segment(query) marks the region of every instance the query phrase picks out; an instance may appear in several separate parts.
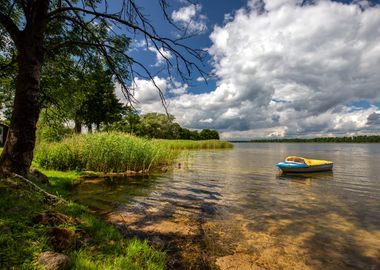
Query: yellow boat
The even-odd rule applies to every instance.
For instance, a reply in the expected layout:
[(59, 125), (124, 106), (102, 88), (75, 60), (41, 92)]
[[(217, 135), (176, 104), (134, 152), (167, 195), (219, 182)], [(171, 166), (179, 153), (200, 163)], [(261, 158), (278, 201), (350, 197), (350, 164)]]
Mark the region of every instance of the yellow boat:
[(290, 156), (286, 158), (284, 162), (281, 162), (275, 165), (278, 167), (284, 172), (311, 172), (328, 171), (333, 169), (333, 163), (332, 161), (311, 159), (295, 156)]

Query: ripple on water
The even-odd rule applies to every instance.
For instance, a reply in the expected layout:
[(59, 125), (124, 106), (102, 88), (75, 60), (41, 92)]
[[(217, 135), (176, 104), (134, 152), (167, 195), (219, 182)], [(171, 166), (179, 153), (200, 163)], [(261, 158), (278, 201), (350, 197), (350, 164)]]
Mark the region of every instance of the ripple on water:
[[(380, 269), (380, 174), (380, 168), (377, 164), (380, 159), (380, 145), (348, 144), (239, 144), (234, 149), (217, 151), (194, 151), (182, 162), (183, 166), (158, 177), (104, 181), (84, 183), (77, 188), (74, 198), (91, 206), (120, 227), (128, 235), (137, 235), (148, 240), (166, 250), (170, 256), (169, 269), (205, 269), (216, 267), (223, 269)], [(298, 155), (335, 161), (334, 172), (299, 175), (280, 175), (273, 165), (288, 155)]]

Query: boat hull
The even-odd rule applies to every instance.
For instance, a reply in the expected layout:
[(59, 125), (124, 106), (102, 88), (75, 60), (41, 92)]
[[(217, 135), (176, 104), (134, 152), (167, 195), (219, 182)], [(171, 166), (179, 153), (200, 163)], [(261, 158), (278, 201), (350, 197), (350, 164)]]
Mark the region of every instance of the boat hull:
[(333, 164), (324, 164), (312, 166), (308, 166), (300, 167), (289, 166), (285, 164), (277, 164), (277, 168), (278, 167), (284, 172), (288, 172), (295, 173), (299, 172), (301, 173), (308, 172), (312, 172), (331, 171), (333, 168)]

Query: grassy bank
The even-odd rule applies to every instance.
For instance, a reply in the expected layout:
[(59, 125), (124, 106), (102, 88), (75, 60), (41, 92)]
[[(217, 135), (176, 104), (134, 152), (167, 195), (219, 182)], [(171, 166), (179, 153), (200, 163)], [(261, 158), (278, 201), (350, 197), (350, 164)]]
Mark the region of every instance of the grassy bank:
[(103, 172), (124, 172), (129, 170), (138, 171), (148, 171), (159, 167), (163, 164), (169, 163), (173, 161), (176, 155), (175, 151), (170, 151), (162, 145), (154, 143), (150, 140), (145, 139), (122, 133), (94, 133), (96, 134), (77, 135), (67, 138), (60, 142), (56, 143), (41, 143), (36, 148), (34, 161), (41, 167), (47, 169), (64, 170), (74, 170), (81, 171), (85, 170)]
[[(116, 228), (101, 221), (94, 217), (85, 207), (69, 201), (54, 203), (47, 201), (45, 197), (21, 180), (13, 178), (0, 180), (0, 269), (37, 269), (36, 262), (40, 253), (44, 251), (56, 251), (68, 255), (72, 260), (74, 269), (165, 269), (165, 254), (150, 247), (147, 243), (134, 239), (125, 239)], [(67, 194), (78, 175), (72, 172), (64, 173), (60, 172), (44, 171), (49, 177), (52, 186), (41, 186), (55, 194)], [(65, 237), (64, 246), (58, 243), (51, 233), (54, 230), (63, 231), (70, 237)]]
[(137, 137), (123, 133), (97, 133), (93, 134), (88, 134), (76, 135), (57, 143), (50, 143), (42, 142), (36, 147), (34, 162), (44, 169), (88, 171), (105, 172), (124, 172), (129, 170), (136, 171), (149, 171), (159, 168), (163, 165), (173, 162), (180, 150), (187, 149), (206, 149), (231, 148), (232, 144), (228, 142), (215, 140), (200, 141), (180, 140), (150, 140)]
[[(22, 180), (15, 178), (0, 179), (0, 269), (39, 269), (36, 263), (41, 252), (48, 251), (55, 251), (68, 255), (73, 263), (73, 269), (165, 269), (166, 257), (165, 253), (151, 248), (147, 242), (143, 242), (136, 239), (125, 239), (121, 233), (114, 227), (98, 219), (84, 206), (65, 200), (58, 203), (50, 201), (44, 195)], [(174, 161), (180, 149), (202, 149), (231, 148), (232, 144), (220, 141), (148, 140), (121, 133), (95, 133), (97, 134), (79, 135), (68, 138), (58, 143), (40, 143), (36, 149), (33, 164), (42, 170), (49, 178), (50, 185), (38, 184), (41, 188), (53, 194), (66, 198), (79, 177), (80, 171), (86, 170), (106, 172), (122, 172), (130, 170), (151, 170)], [(51, 234), (55, 231), (64, 232), (63, 245), (57, 243), (55, 236)]]

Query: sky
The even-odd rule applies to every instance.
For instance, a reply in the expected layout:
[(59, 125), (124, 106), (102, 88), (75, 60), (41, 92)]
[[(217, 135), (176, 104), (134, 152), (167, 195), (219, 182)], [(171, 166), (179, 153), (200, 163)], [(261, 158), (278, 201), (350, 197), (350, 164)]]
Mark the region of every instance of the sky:
[[(192, 129), (217, 129), (223, 139), (241, 139), (287, 137), (309, 137), (378, 134), (380, 127), (380, 3), (367, 1), (339, 2), (326, 0), (316, 1), (278, 0), (206, 0), (193, 4), (183, 0), (172, 0), (169, 15), (178, 26), (187, 29), (187, 33), (195, 36), (183, 42), (192, 47), (206, 50), (207, 56), (202, 67), (208, 74), (206, 83), (195, 71), (190, 81), (182, 81), (175, 73), (170, 76), (164, 69), (165, 61), (151, 44), (147, 44), (139, 35), (133, 36), (130, 52), (131, 56), (144, 63), (155, 76), (156, 83), (164, 92), (168, 105), (168, 110), (182, 126)], [(164, 111), (158, 92), (151, 81), (137, 77), (135, 95), (138, 101), (136, 108), (142, 113)], [(174, 38), (178, 35), (178, 31), (165, 22), (155, 1), (140, 1), (141, 6), (161, 35)], [(171, 60), (173, 55), (166, 51), (161, 52)]]

